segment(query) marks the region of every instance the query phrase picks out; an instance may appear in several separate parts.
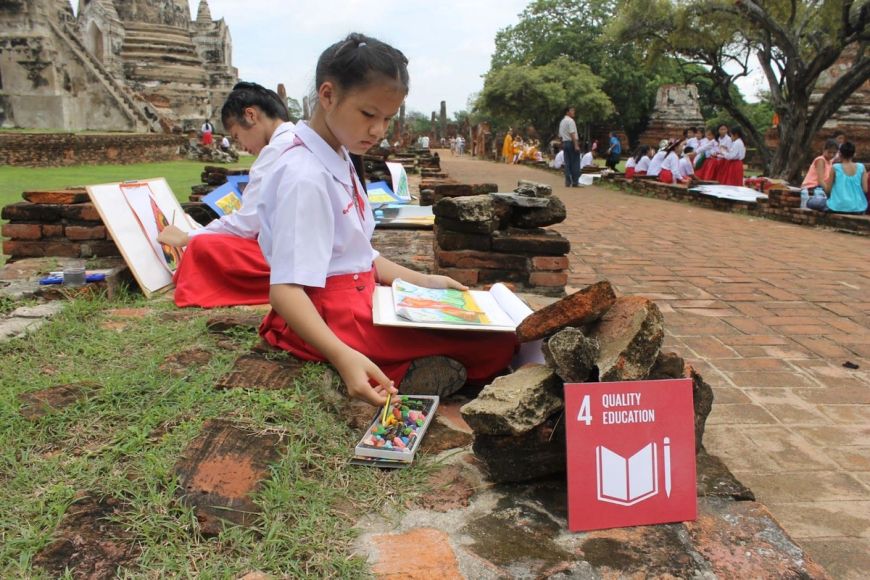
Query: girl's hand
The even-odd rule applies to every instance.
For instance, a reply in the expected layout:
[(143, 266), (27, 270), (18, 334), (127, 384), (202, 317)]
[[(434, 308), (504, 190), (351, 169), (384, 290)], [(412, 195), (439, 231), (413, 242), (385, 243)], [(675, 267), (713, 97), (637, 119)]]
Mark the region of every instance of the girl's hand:
[(447, 276), (439, 275), (427, 275), (424, 283), (419, 285), (429, 288), (438, 289), (451, 288), (463, 291), (468, 290), (468, 288), (457, 281)]
[(176, 226), (169, 224), (157, 236), (157, 241), (175, 247), (183, 247), (189, 244), (189, 238), (188, 234)]
[[(398, 392), (393, 383), (372, 361), (358, 351), (349, 349), (333, 362), (347, 388), (350, 395), (354, 398), (362, 400), (376, 406), (385, 405), (387, 392), (394, 394)], [(376, 387), (371, 387), (371, 379), (377, 383)]]

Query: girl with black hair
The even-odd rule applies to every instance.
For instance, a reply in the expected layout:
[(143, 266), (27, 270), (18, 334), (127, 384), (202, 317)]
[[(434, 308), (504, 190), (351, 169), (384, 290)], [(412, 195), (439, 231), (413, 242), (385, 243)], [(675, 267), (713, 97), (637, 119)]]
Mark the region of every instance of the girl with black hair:
[(261, 228), (256, 208), (260, 198), (262, 181), (280, 155), (293, 141), (294, 124), (290, 121), (286, 106), (275, 92), (254, 83), (240, 82), (233, 87), (222, 108), (222, 123), (235, 142), (257, 157), (250, 170), (248, 183), (244, 190), (241, 209), (213, 221), (203, 228), (186, 233), (171, 224), (158, 236), (158, 240), (175, 247), (187, 247), (174, 278), (176, 287), (174, 299), (177, 306), (215, 307), (248, 304), (264, 304), (269, 302), (269, 268), (256, 241)]
[(826, 209), (830, 211), (842, 213), (865, 213), (868, 208), (868, 176), (864, 164), (854, 162), (855, 148), (853, 143), (846, 141), (840, 147), (839, 152), (841, 159), (839, 163), (834, 163), (831, 173), (826, 179), (824, 185), (825, 192), (829, 195), (825, 207), (812, 209)]
[(721, 159), (716, 178), (719, 183), (723, 185), (744, 186), (744, 166), (743, 161), (746, 154), (746, 149), (742, 137), (742, 128), (734, 126), (731, 130), (731, 141), (726, 149), (723, 150)]
[[(407, 59), (399, 50), (363, 34), (353, 34), (323, 51), (316, 68), (316, 103), (310, 122), (299, 122), (293, 144), (284, 151), (263, 184), (262, 200), (257, 209), (262, 226), (259, 242), (271, 270), (270, 311), (259, 330), (266, 342), (304, 360), (332, 362), (352, 396), (382, 406), (388, 393), (400, 391), (447, 395), (461, 387), (467, 379), (486, 380), (507, 367), (516, 347), (516, 336), (508, 333), (446, 332), (372, 325), (372, 300), (376, 283), (391, 284), (396, 277), (424, 287), (466, 289), (462, 284), (446, 276), (426, 275), (404, 268), (379, 255), (370, 245), (374, 224), (372, 210), (349, 161), (349, 153), (362, 153), (380, 141), (408, 93)], [(418, 376), (430, 379), (418, 384)]]
[(636, 162), (634, 175), (638, 176), (647, 175), (650, 163), (655, 153), (655, 151), (653, 147), (649, 145), (643, 145), (638, 149), (634, 158)]

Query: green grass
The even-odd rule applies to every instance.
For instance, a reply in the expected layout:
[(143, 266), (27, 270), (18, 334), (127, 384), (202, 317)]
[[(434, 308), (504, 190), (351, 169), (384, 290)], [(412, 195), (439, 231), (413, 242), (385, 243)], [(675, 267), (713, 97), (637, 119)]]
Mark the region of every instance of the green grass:
[[(84, 165), (65, 167), (39, 168), (6, 166), (0, 167), (0, 207), (21, 201), (23, 191), (86, 185), (164, 177), (179, 200), (187, 202), (192, 186), (201, 183), (200, 175), (206, 163), (197, 161), (173, 161), (169, 162), (126, 165)], [(249, 167), (253, 162), (254, 156), (242, 156), (238, 164), (232, 166)]]
[[(386, 471), (351, 467), (346, 464), (359, 433), (351, 432), (313, 386), (325, 370), (319, 365), (309, 365), (294, 389), (282, 391), (215, 390), (212, 385), (257, 338), (254, 332), (235, 334), (231, 339), (207, 333), (203, 311), (192, 311), (192, 318), (180, 319), (170, 302), (125, 298), (121, 303), (98, 298), (72, 300), (64, 311), (30, 337), (0, 344), (0, 533), (0, 578), (41, 577), (45, 572), (31, 567), (35, 554), (49, 542), (66, 509), (82, 494), (115, 498), (127, 506), (116, 519), (141, 549), (141, 556), (121, 575), (178, 577), (233, 578), (253, 569), (285, 577), (365, 577), (369, 572), (365, 561), (351, 556), (353, 514), (399, 510), (410, 496), (419, 492), (427, 468), (426, 461), (409, 470)], [(229, 419), (252, 430), (282, 433), (288, 447), (256, 500), (264, 512), (255, 529), (229, 528), (216, 538), (201, 538), (193, 512), (175, 500), (177, 483), (171, 469), (206, 420), (213, 418)], [(89, 397), (33, 422), (20, 415), (20, 393), (86, 380), (98, 384)], [(189, 369), (185, 376), (172, 376), (160, 368), (168, 354), (192, 347), (206, 349), (214, 355), (207, 365)], [(121, 330), (107, 325), (113, 307), (146, 307), (152, 312)]]

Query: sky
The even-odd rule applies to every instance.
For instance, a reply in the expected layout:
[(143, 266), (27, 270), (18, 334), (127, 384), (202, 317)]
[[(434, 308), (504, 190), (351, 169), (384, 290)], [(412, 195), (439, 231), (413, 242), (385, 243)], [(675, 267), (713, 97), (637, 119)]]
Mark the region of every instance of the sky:
[[(406, 101), (406, 108), (428, 114), (440, 110), (440, 101), (446, 101), (448, 116), (452, 117), (454, 112), (466, 109), (469, 96), (483, 88), (483, 75), (488, 71), (497, 30), (516, 23), (528, 0), (381, 0), (364, 2), (360, 0), (333, 0), (329, 2), (286, 0), (209, 0), (212, 18), (226, 18), (233, 41), (233, 63), (239, 70), (240, 79), (257, 82), (273, 89), (283, 82), (289, 95), (300, 100), (313, 89), (315, 64), (322, 51), (351, 32), (361, 32), (386, 42), (401, 50), (409, 58), (410, 92)], [(190, 0), (194, 18), (200, 0)]]

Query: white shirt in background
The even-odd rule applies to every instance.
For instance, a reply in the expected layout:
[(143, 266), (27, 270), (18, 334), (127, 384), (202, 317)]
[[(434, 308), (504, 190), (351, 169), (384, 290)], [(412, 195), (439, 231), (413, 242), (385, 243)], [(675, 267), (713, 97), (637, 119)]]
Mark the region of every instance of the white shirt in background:
[(647, 175), (658, 176), (660, 172), (667, 153), (666, 151), (659, 151), (654, 155), (649, 164), (649, 167), (647, 171)]
[(581, 169), (588, 166), (594, 166), (595, 164), (593, 158), (593, 153), (590, 151), (583, 155), (581, 159), (580, 166)]
[(738, 138), (738, 139), (732, 142), (727, 150), (723, 155), (724, 158), (728, 160), (742, 160), (745, 158), (746, 150), (744, 143), (742, 139)]
[(636, 163), (635, 170), (637, 172), (648, 172), (649, 166), (652, 159), (648, 156), (642, 156), (640, 160)]
[(694, 167), (691, 159), (685, 156), (679, 160), (679, 166), (680, 172), (684, 178), (694, 175)]

